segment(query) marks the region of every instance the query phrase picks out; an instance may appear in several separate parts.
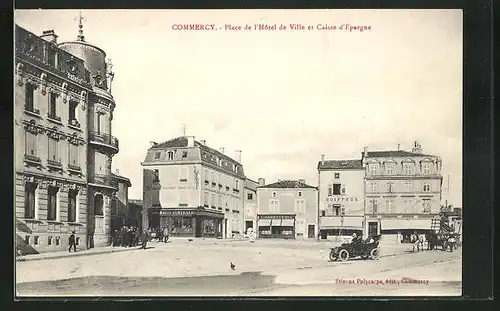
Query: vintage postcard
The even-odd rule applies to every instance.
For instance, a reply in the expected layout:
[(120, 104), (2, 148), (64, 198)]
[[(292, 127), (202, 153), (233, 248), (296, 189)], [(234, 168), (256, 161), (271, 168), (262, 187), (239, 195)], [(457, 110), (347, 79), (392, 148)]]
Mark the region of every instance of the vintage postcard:
[(384, 296), (460, 296), (462, 292), (462, 10), (16, 10), (15, 15), (14, 125), (15, 151), (16, 296), (21, 297), (44, 296)]

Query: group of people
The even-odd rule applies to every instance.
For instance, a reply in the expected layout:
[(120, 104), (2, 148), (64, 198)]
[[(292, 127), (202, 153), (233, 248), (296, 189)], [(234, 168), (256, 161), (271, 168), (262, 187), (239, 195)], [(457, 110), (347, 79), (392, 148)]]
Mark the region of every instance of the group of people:
[(160, 227), (156, 228), (150, 228), (147, 230), (150, 235), (151, 239), (152, 240), (160, 242), (164, 242), (166, 243), (169, 239), (169, 231), (168, 227), (158, 228)]
[(131, 247), (137, 246), (140, 244), (142, 249), (146, 249), (147, 243), (150, 239), (150, 235), (147, 230), (143, 230), (143, 233), (139, 228), (132, 226), (123, 226), (121, 229), (113, 231), (112, 242), (112, 246)]

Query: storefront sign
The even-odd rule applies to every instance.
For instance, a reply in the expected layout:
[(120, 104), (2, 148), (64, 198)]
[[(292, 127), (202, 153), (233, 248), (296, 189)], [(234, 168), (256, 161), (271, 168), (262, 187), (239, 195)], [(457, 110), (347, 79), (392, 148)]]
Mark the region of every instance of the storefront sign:
[(174, 211), (164, 210), (160, 210), (160, 215), (164, 215), (179, 216), (193, 216), (193, 212), (191, 211), (178, 211), (180, 210)]
[(325, 201), (330, 202), (358, 202), (358, 198), (356, 197), (329, 197), (325, 199), (327, 200)]
[(295, 219), (295, 215), (258, 215), (258, 219)]

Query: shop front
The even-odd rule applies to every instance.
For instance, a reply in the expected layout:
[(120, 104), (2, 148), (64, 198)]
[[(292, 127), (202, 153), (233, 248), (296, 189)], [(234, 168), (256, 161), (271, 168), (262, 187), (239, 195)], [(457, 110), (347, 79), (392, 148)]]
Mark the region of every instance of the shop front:
[(171, 236), (186, 237), (213, 237), (217, 238), (222, 237), (222, 225), (224, 218), (224, 213), (204, 209), (202, 206), (201, 208), (180, 208), (176, 209), (172, 208), (157, 208), (151, 209), (150, 220), (151, 227), (154, 229), (158, 228), (161, 229), (168, 228)]
[(294, 239), (295, 239), (295, 225), (296, 223), (295, 214), (268, 214), (264, 215), (257, 215), (258, 238)]

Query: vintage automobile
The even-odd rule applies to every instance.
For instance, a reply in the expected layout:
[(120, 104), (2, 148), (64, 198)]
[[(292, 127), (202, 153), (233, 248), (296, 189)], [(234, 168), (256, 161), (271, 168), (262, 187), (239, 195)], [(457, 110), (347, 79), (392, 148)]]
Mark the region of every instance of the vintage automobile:
[(343, 243), (342, 245), (332, 248), (331, 249), (329, 257), (331, 261), (337, 261), (335, 260), (346, 261), (351, 258), (360, 257), (363, 259), (377, 259), (380, 257), (379, 242), (381, 238), (381, 235), (378, 235), (369, 237), (365, 240), (361, 240), (348, 243)]

